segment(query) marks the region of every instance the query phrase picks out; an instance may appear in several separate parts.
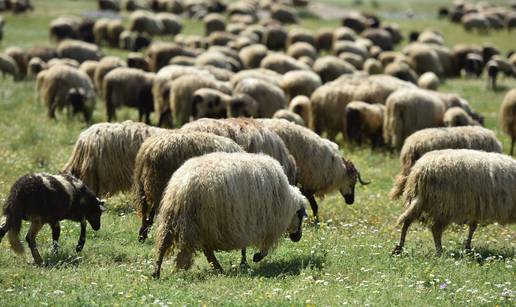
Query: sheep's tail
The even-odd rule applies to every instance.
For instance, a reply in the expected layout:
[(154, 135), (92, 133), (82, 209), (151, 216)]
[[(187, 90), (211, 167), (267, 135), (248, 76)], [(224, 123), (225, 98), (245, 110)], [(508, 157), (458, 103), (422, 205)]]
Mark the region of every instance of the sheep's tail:
[(144, 189), (144, 185), (139, 178), (136, 177), (136, 169), (135, 171), (135, 175), (133, 181), (133, 185), (132, 189), (134, 201), (133, 202), (134, 208), (140, 217), (149, 215), (148, 214), (148, 204), (146, 195)]
[(156, 255), (163, 254), (167, 257), (169, 255), (173, 254), (174, 250), (175, 250), (175, 246), (174, 242), (176, 241), (174, 237), (173, 228), (174, 223), (173, 218), (170, 214), (161, 214), (161, 209), (158, 215), (158, 226), (156, 231), (155, 244), (155, 249)]
[(8, 232), (7, 234), (11, 249), (15, 252), (15, 253), (20, 255), (24, 253), (24, 249), (23, 246), (20, 241), (19, 236), (20, 231), (22, 222), (20, 218), (14, 218), (10, 215), (8, 215), (5, 224), (1, 226), (4, 227)]
[(389, 193), (389, 197), (393, 200), (395, 200), (399, 199), (402, 195), (407, 182), (408, 176), (402, 172), (396, 176), (394, 185), (393, 187)]
[(402, 224), (407, 220), (413, 220), (419, 216), (422, 208), (421, 207), (421, 202), (417, 200), (419, 199), (417, 197), (415, 198), (410, 200), (405, 210), (402, 214), (398, 219), (397, 221), (397, 225), (401, 225)]

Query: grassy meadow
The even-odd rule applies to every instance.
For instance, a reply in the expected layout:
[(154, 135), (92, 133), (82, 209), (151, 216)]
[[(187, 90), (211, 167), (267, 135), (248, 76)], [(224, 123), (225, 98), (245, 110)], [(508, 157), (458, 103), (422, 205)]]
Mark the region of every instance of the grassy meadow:
[[(103, 217), (101, 229), (96, 233), (88, 227), (87, 241), (81, 254), (75, 254), (75, 247), (79, 234), (79, 224), (62, 221), (61, 250), (58, 255), (51, 255), (50, 227), (45, 226), (38, 237), (39, 249), (48, 264), (44, 267), (35, 267), (27, 247), (24, 259), (14, 255), (5, 238), (0, 244), (0, 306), (53, 305), (231, 305), (413, 305), (417, 306), (448, 305), (497, 305), (514, 306), (516, 302), (516, 225), (509, 226), (489, 225), (478, 229), (473, 241), (474, 253), (465, 253), (462, 244), (467, 232), (465, 227), (453, 226), (444, 233), (444, 252), (442, 257), (434, 257), (434, 247), (430, 232), (416, 223), (409, 230), (404, 254), (393, 258), (390, 253), (399, 239), (400, 230), (394, 223), (402, 209), (402, 202), (392, 202), (386, 197), (399, 168), (398, 155), (342, 144), (343, 155), (356, 163), (364, 178), (373, 182), (365, 187), (357, 185), (355, 205), (347, 206), (339, 193), (320, 198), (320, 225), (305, 225), (302, 241), (294, 243), (285, 238), (273, 253), (247, 271), (239, 271), (239, 251), (216, 254), (226, 273), (219, 274), (212, 271), (203, 255), (198, 255), (191, 271), (173, 272), (173, 261), (164, 262), (161, 280), (153, 280), (150, 276), (154, 259), (152, 237), (143, 245), (136, 240), (139, 221), (131, 207), (129, 195), (119, 195), (108, 199), (109, 210)], [(56, 172), (64, 165), (81, 130), (86, 128), (84, 122), (59, 117), (57, 121), (47, 120), (44, 106), (37, 100), (33, 80), (16, 83), (5, 77), (0, 83), (0, 202), (4, 202), (11, 186), (20, 175), (32, 172)], [(409, 1), (377, 0), (379, 7), (375, 9), (368, 0), (363, 0), (365, 7), (384, 15), (388, 21), (398, 22), (405, 32), (434, 26), (442, 31), (449, 46), (461, 42), (493, 42), (504, 52), (515, 47), (516, 34), (503, 31), (484, 36), (466, 33), (460, 26), (436, 19), (437, 6), (448, 1)], [(48, 22), (63, 14), (80, 14), (95, 11), (96, 0), (32, 0), (37, 10), (21, 16), (4, 15), (6, 23), (4, 40), (0, 42), (0, 49), (13, 45), (27, 48), (35, 45), (48, 44)], [(440, 90), (458, 93), (467, 99), (474, 108), (486, 116), (486, 126), (496, 131), (507, 153), (509, 140), (501, 131), (498, 122), (498, 109), (507, 90), (516, 87), (516, 81), (501, 77), (499, 81), (500, 89), (495, 92), (486, 90), (487, 81), (468, 79), (447, 80)], [(338, 20), (320, 20), (306, 13), (301, 25), (315, 30), (323, 26), (338, 26)], [(185, 34), (202, 33), (200, 23), (185, 19)], [(106, 117), (102, 100), (98, 98), (94, 122), (104, 121)], [(137, 119), (137, 111), (125, 109), (117, 111), (118, 119)], [(352, 7), (352, 1), (326, 0), (322, 3)], [(125, 56), (124, 52), (104, 48), (105, 53)], [(405, 13), (409, 10), (415, 13), (414, 19), (408, 19)], [(21, 234), (22, 239), (27, 229), (26, 223)]]

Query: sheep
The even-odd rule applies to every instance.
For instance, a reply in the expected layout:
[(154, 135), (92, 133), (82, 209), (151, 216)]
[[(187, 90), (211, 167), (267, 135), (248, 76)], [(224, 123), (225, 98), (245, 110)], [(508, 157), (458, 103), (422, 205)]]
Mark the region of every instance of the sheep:
[(21, 76), (16, 62), (13, 58), (9, 56), (4, 54), (0, 54), (0, 70), (4, 78), (6, 74), (12, 76), (14, 81), (19, 81), (21, 80)]
[(488, 152), (493, 152), (502, 153), (502, 146), (493, 131), (479, 126), (467, 126), (463, 127), (429, 128), (418, 131), (409, 136), (406, 140), (401, 150), (400, 157), (401, 170), (396, 177), (394, 185), (389, 194), (392, 200), (397, 199), (402, 195), (406, 185), (407, 179), (413, 166), (419, 158), (423, 156), (428, 152), (436, 150), (449, 149), (467, 149), (480, 150)]
[(77, 70), (80, 66), (80, 63), (77, 61), (73, 59), (63, 58), (54, 58), (47, 62), (47, 67), (50, 68), (57, 65), (65, 65), (73, 68), (77, 68)]
[(357, 180), (362, 184), (369, 184), (362, 180), (359, 173), (351, 161), (344, 159), (341, 155), (336, 144), (320, 137), (309, 129), (289, 122), (285, 120), (275, 119), (260, 119), (258, 121), (278, 135), (285, 143), (290, 152), (293, 156), (298, 166), (298, 179), (303, 194), (309, 200), (314, 216), (318, 218), (318, 205), (313, 195), (322, 196), (338, 189), (348, 205), (354, 202), (354, 191)]
[(258, 103), (251, 97), (244, 94), (231, 97), (220, 91), (208, 88), (202, 88), (195, 91), (192, 97), (192, 115), (194, 119), (206, 117), (211, 118), (248, 117), (256, 117), (258, 113)]
[(95, 21), (93, 28), (94, 39), (96, 44), (100, 44), (99, 45), (105, 41), (107, 41), (107, 32), (108, 26), (111, 21), (110, 19), (106, 18), (99, 18), (99, 19)]
[(383, 50), (393, 50), (394, 45), (392, 36), (387, 30), (379, 28), (370, 28), (361, 33), (361, 36), (370, 40), (376, 45), (380, 47)]
[(80, 238), (76, 247), (76, 252), (82, 251), (86, 237), (86, 221), (88, 221), (92, 228), (96, 231), (100, 229), (102, 212), (106, 210), (104, 202), (100, 200), (78, 179), (68, 174), (51, 175), (44, 173), (36, 173), (22, 176), (15, 182), (3, 207), (3, 214), (6, 219), (4, 223), (0, 225), (0, 242), (7, 232), (11, 248), (16, 254), (23, 254), (23, 247), (19, 239), (19, 235), (23, 219), (32, 222), (26, 238), (36, 265), (42, 265), (43, 261), (37, 248), (36, 237), (43, 225), (48, 223), (51, 227), (53, 244), (52, 253), (57, 253), (59, 248), (58, 244), (60, 233), (60, 221), (65, 219), (80, 222), (81, 226)]
[(247, 78), (251, 78), (260, 79), (279, 87), (281, 83), (283, 76), (275, 71), (270, 70), (261, 68), (255, 69), (249, 69), (243, 70), (235, 74), (230, 80), (230, 85), (234, 88), (243, 80)]
[(439, 76), (443, 76), (444, 72), (443, 67), (441, 66), (437, 52), (429, 45), (421, 43), (416, 43), (408, 46), (404, 48), (403, 53), (408, 56), (410, 65), (416, 73), (420, 75), (426, 72), (432, 72)]
[(475, 125), (479, 125), (481, 124), (471, 117), (463, 108), (459, 107), (452, 107), (447, 109), (443, 117), (443, 121), (445, 126), (450, 127), (464, 126)]
[(143, 11), (138, 11), (132, 12), (129, 18), (129, 29), (130, 31), (147, 33), (151, 36), (158, 35), (163, 32), (163, 24), (160, 19), (159, 19), (153, 14), (149, 12)]
[(312, 123), (312, 109), (311, 105), (310, 98), (306, 96), (296, 96), (290, 101), (289, 106), (289, 110), (297, 114), (302, 118), (304, 122), (307, 127), (310, 127)]
[(98, 63), (96, 70), (95, 68), (94, 76), (93, 80), (95, 87), (101, 97), (103, 93), (103, 82), (106, 75), (111, 71), (117, 68), (122, 67), (126, 67), (126, 63), (118, 57), (112, 56), (106, 56), (101, 59)]
[(393, 76), (401, 80), (407, 81), (416, 84), (417, 82), (417, 75), (415, 71), (411, 69), (411, 68), (406, 62), (402, 61), (395, 61), (391, 63), (390, 63), (385, 66), (384, 72), (385, 74)]
[(489, 30), (489, 22), (487, 18), (481, 14), (477, 13), (471, 13), (473, 14), (468, 14), (463, 16), (461, 21), (463, 25), (465, 30), (468, 32), (476, 29), (476, 31), (480, 34), (488, 34)]
[(205, 31), (205, 35), (207, 36), (214, 32), (220, 31), (224, 31), (226, 30), (226, 26), (225, 22), (224, 17), (219, 14), (212, 13), (207, 15), (203, 18), (203, 20)]
[(198, 56), (195, 60), (194, 65), (200, 67), (207, 66), (211, 66), (219, 68), (227, 69), (233, 71), (240, 70), (240, 65), (238, 62), (231, 58), (218, 51), (207, 51)]
[(288, 103), (287, 99), (283, 91), (280, 87), (261, 79), (253, 78), (245, 78), (234, 87), (234, 94), (246, 94), (252, 97), (258, 104), (258, 117), (272, 117), (277, 110), (286, 108)]
[[(95, 94), (92, 83), (87, 74), (75, 68), (70, 67), (66, 65), (55, 65), (37, 75), (39, 80), (40, 74), (44, 72), (41, 82), (38, 87), (41, 96), (45, 105), (48, 109), (48, 117), (54, 119), (56, 109), (61, 110), (66, 107), (70, 116), (70, 111), (73, 106), (74, 112), (82, 111), (85, 121), (89, 123), (95, 104)], [(82, 89), (84, 94), (84, 100), (78, 105), (70, 101), (70, 89)]]
[(132, 52), (127, 55), (127, 66), (131, 68), (141, 69), (142, 70), (148, 72), (150, 71), (150, 64), (148, 58), (143, 55), (143, 54), (135, 52)]
[(31, 59), (35, 57), (39, 57), (42, 61), (47, 62), (53, 59), (58, 57), (56, 48), (54, 47), (39, 46), (35, 46), (26, 50), (27, 58)]
[(281, 109), (277, 111), (276, 111), (272, 117), (274, 119), (283, 119), (298, 125), (302, 126), (306, 126), (306, 124), (301, 116), (294, 112), (288, 109)]
[(333, 47), (333, 51), (336, 56), (338, 56), (342, 53), (347, 52), (355, 54), (359, 56), (363, 59), (364, 59), (368, 58), (369, 54), (367, 47), (357, 42), (351, 41), (338, 41), (334, 43)]
[(49, 25), (49, 36), (51, 40), (60, 41), (66, 39), (79, 39), (78, 32), (78, 26), (80, 21), (78, 17), (72, 16), (61, 16), (51, 21)]
[(301, 42), (305, 43), (314, 48), (315, 48), (315, 38), (312, 32), (306, 29), (302, 28), (296, 28), (298, 27), (290, 29), (287, 40), (286, 45), (286, 47), (290, 48), (293, 45), (299, 42)]
[(246, 69), (259, 68), (262, 60), (267, 56), (268, 52), (267, 47), (261, 44), (255, 44), (242, 48), (239, 52), (239, 56), (243, 64)]
[(418, 78), (417, 85), (421, 88), (436, 91), (440, 85), (440, 81), (438, 76), (434, 73), (430, 71), (425, 73), (424, 73)]
[(147, 54), (150, 60), (151, 66), (151, 71), (157, 72), (163, 67), (167, 65), (170, 59), (176, 56), (187, 56), (194, 57), (197, 55), (192, 51), (182, 47), (174, 43), (166, 42), (156, 42), (151, 44), (148, 50), (147, 49)]
[(147, 47), (151, 44), (151, 39), (145, 34), (134, 32), (128, 30), (124, 30), (124, 31), (120, 33), (119, 38), (118, 46), (123, 49), (133, 51), (135, 52)]
[(28, 63), (27, 70), (27, 77), (30, 79), (35, 79), (38, 73), (42, 71), (43, 70), (47, 69), (47, 65), (41, 58), (37, 57), (32, 57)]
[(156, 13), (156, 18), (162, 23), (163, 27), (163, 29), (161, 33), (163, 35), (176, 35), (180, 33), (183, 27), (182, 23), (179, 17), (176, 15), (169, 13), (162, 12), (157, 14)]
[(118, 47), (121, 34), (125, 30), (122, 21), (118, 19), (113, 19), (115, 20), (111, 20), (107, 23), (106, 34), (106, 39), (110, 46), (113, 47)]
[[(192, 97), (195, 91), (201, 88), (210, 88), (219, 90), (227, 94), (231, 94), (231, 89), (225, 83), (218, 81), (211, 76), (199, 74), (200, 75), (184, 75), (171, 82), (170, 86), (169, 109), (172, 113), (173, 117), (173, 123), (179, 126), (189, 121), (192, 114)], [(160, 114), (160, 122), (162, 122), (162, 117), (165, 113)]]
[(502, 126), (503, 131), (511, 137), (511, 141), (510, 154), (512, 156), (514, 152), (514, 148), (516, 141), (516, 89), (512, 89), (505, 95), (504, 99), (500, 108), (500, 119)]
[(185, 132), (190, 132), (194, 131), (212, 133), (221, 136), (227, 137), (231, 139), (241, 146), (246, 152), (255, 153), (264, 153), (276, 159), (281, 164), (288, 179), (291, 184), (295, 184), (297, 180), (297, 171), (295, 162), (281, 138), (276, 134), (268, 129), (261, 123), (253, 119), (247, 118), (212, 119), (204, 118), (189, 123), (182, 126), (180, 131)]
[(278, 26), (274, 26), (266, 29), (266, 30), (262, 38), (262, 43), (267, 46), (268, 50), (281, 50), (285, 48), (288, 36), (288, 32), (282, 27)]
[(328, 51), (332, 48), (333, 40), (333, 29), (331, 28), (320, 28), (317, 32), (315, 38), (315, 44), (316, 48), (320, 51), (324, 50)]
[(134, 163), (137, 153), (142, 143), (150, 136), (166, 131), (166, 130), (149, 126), (142, 123), (137, 123), (130, 121), (126, 121), (121, 123), (104, 123), (96, 124), (91, 126), (80, 134), (75, 144), (71, 155), (61, 171), (66, 173), (70, 173), (81, 180), (97, 195), (102, 197), (115, 195), (116, 193), (130, 190), (132, 182)]
[(308, 57), (314, 60), (318, 57), (317, 51), (313, 45), (306, 42), (296, 42), (289, 46), (287, 50), (287, 55), (295, 59), (299, 59), (304, 56)]
[(297, 12), (293, 9), (292, 9), (287, 6), (279, 4), (276, 4), (271, 7), (271, 17), (272, 19), (280, 21), (282, 23), (299, 23), (299, 17), (297, 16)]
[(357, 39), (357, 35), (355, 31), (350, 28), (346, 27), (337, 27), (333, 32), (333, 40), (332, 45), (336, 45), (336, 42), (343, 41), (354, 41)]
[(144, 72), (138, 69), (121, 67), (112, 70), (105, 75), (102, 85), (102, 91), (106, 104), (107, 117), (108, 121), (116, 118), (116, 108), (124, 105), (127, 106), (137, 108), (139, 112), (139, 121), (145, 120), (145, 123), (150, 124), (150, 113), (154, 111), (154, 104), (152, 92), (152, 86), (155, 74)]
[(119, 1), (115, 0), (99, 0), (97, 1), (99, 10), (107, 10), (116, 11), (116, 12), (120, 11), (120, 5)]
[(369, 74), (369, 75), (373, 75), (380, 74), (383, 72), (383, 67), (381, 63), (381, 62), (376, 59), (372, 58), (368, 58), (364, 63), (363, 66), (363, 70)]
[(88, 60), (84, 62), (79, 66), (79, 70), (80, 70), (87, 74), (91, 81), (94, 83), (94, 79), (95, 71), (97, 68), (99, 64), (99, 62), (97, 61)]
[(478, 79), (481, 75), (483, 70), (484, 64), (483, 60), (481, 55), (474, 53), (468, 53), (464, 62), (464, 68), (467, 74), (471, 76), (471, 75), (475, 75)]
[(27, 65), (29, 60), (28, 55), (23, 49), (22, 49), (18, 47), (13, 46), (9, 47), (4, 50), (4, 54), (11, 57), (16, 63), (18, 67), (19, 75), (20, 73), (21, 78), (24, 78), (27, 72)]
[(147, 238), (148, 232), (153, 223), (155, 215), (159, 210), (159, 204), (164, 191), (170, 178), (179, 167), (188, 159), (213, 152), (243, 152), (242, 148), (233, 141), (228, 138), (207, 133), (196, 132), (184, 133), (171, 132), (169, 133), (162, 133), (149, 137), (141, 146), (136, 157), (134, 171), (132, 191), (136, 210), (143, 220), (139, 232), (139, 241), (142, 242)]
[(368, 26), (368, 22), (365, 16), (358, 12), (357, 12), (352, 11), (347, 13), (343, 16), (341, 21), (342, 25), (342, 26), (347, 27), (354, 30), (355, 32), (360, 33), (364, 31)]
[(323, 84), (336, 79), (342, 75), (347, 74), (353, 73), (356, 69), (350, 64), (334, 56), (324, 56), (319, 58), (314, 62), (313, 66), (313, 70), (319, 75), (321, 79)]
[(57, 50), (59, 57), (73, 59), (81, 63), (87, 60), (93, 60), (98, 61), (102, 58), (102, 53), (97, 45), (80, 41), (74, 40), (65, 40), (58, 45)]
[(153, 276), (159, 278), (163, 258), (169, 252), (177, 250), (176, 265), (177, 269), (189, 269), (193, 262), (192, 257), (196, 250), (202, 249), (209, 262), (216, 270), (223, 271), (214, 254), (213, 250), (224, 250), (243, 249), (242, 254), (241, 266), (246, 266), (245, 247), (256, 246), (260, 251), (253, 256), (254, 263), (262, 260), (277, 243), (284, 233), (288, 231), (291, 241), (298, 242), (302, 235), (302, 224), (306, 211), (306, 200), (295, 186), (290, 186), (279, 164), (273, 159), (264, 155), (241, 153), (212, 153), (188, 160), (172, 176), (164, 193), (159, 213), (155, 247), (157, 256)]
[(433, 236), (437, 256), (442, 255), (442, 247), (441, 240), (443, 231), (450, 223), (469, 224), (469, 230), (465, 245), (465, 250), (470, 250), (472, 238), (478, 224), (492, 223), (496, 222), (502, 225), (516, 223), (516, 190), (514, 186), (516, 175), (516, 161), (510, 157), (497, 153), (489, 153), (475, 150), (463, 149), (436, 150), (426, 154), (414, 165), (408, 177), (404, 195), (405, 210), (398, 219), (398, 224), (403, 224), (399, 243), (394, 249), (393, 254), (400, 254), (403, 248), (407, 231), (413, 220), (421, 220), (429, 226)]
[(294, 70), (286, 73), (283, 77), (280, 84), (288, 100), (290, 100), (296, 96), (301, 95), (307, 96), (311, 96), (314, 91), (322, 84), (321, 78), (315, 73), (311, 71), (303, 71)]
[(487, 87), (492, 89), (496, 91), (497, 87), (496, 83), (498, 74), (500, 70), (500, 68), (497, 62), (493, 60), (490, 60), (486, 65), (487, 72), (488, 78), (488, 85)]
[(290, 71), (297, 70), (311, 70), (308, 66), (287, 55), (279, 53), (271, 53), (261, 60), (260, 67), (266, 69), (278, 72), (280, 74), (284, 74)]
[(380, 104), (370, 104), (360, 101), (352, 101), (345, 106), (345, 118), (347, 138), (351, 141), (355, 141), (360, 145), (364, 139), (371, 139), (372, 148), (376, 148), (383, 145), (382, 130), (385, 107)]

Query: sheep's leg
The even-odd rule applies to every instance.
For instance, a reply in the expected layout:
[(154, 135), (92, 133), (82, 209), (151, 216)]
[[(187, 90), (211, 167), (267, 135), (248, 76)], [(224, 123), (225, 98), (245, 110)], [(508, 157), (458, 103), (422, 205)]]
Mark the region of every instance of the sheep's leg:
[(514, 152), (515, 143), (516, 139), (516, 137), (513, 136), (511, 139), (511, 144), (510, 155), (512, 156)]
[(304, 196), (308, 199), (311, 207), (311, 209), (315, 217), (316, 221), (318, 221), (318, 205), (313, 193), (310, 192), (303, 189), (301, 191)]
[(153, 224), (154, 218), (156, 214), (156, 208), (154, 205), (151, 210), (148, 217), (147, 218), (143, 217), (142, 218), (142, 226), (140, 230), (140, 236), (139, 238), (140, 242), (144, 242), (148, 236), (148, 233)]
[(443, 224), (439, 222), (436, 222), (432, 225), (431, 230), (433, 237), (437, 256), (441, 256), (442, 252), (442, 235), (444, 228)]
[(81, 252), (84, 246), (86, 238), (86, 221), (84, 218), (80, 223), (81, 230), (80, 231), (80, 235), (78, 243), (76, 247), (76, 251), (77, 253)]
[(243, 248), (241, 251), (241, 258), (240, 267), (241, 269), (246, 268), (250, 267), (249, 266), (247, 261), (246, 252), (246, 248)]
[(468, 236), (465, 242), (465, 249), (467, 250), (471, 250), (471, 244), (473, 236), (474, 233), (477, 227), (477, 223), (473, 223), (469, 225), (469, 229)]
[(53, 239), (52, 246), (52, 252), (53, 254), (57, 254), (59, 250), (59, 245), (60, 229), (61, 231), (59, 222), (53, 222), (55, 223), (50, 223), (50, 225), (52, 232), (52, 241)]
[(36, 237), (38, 233), (41, 229), (43, 225), (40, 221), (33, 221), (31, 224), (29, 231), (28, 231), (26, 236), (26, 240), (31, 250), (32, 255), (34, 259), (35, 264), (39, 266), (40, 265), (42, 265), (43, 261), (41, 257), (37, 248), (36, 241)]
[[(164, 257), (168, 249), (172, 243), (172, 235), (170, 231), (168, 231), (163, 239), (158, 238), (158, 242), (157, 247), (157, 254), (158, 252), (157, 258), (155, 264), (154, 271), (152, 275), (153, 278), (159, 278), (162, 264)], [(176, 261), (177, 263), (177, 258)]]
[(412, 220), (407, 220), (409, 219), (405, 220), (402, 227), (400, 241), (398, 245), (396, 245), (392, 253), (392, 255), (399, 255), (402, 251), (404, 246), (407, 233), (408, 229), (410, 226), (412, 222)]
[(223, 272), (223, 270), (220, 264), (216, 258), (213, 251), (204, 249), (204, 253), (208, 261), (213, 267), (213, 268), (221, 273)]
[(6, 219), (4, 223), (0, 225), (0, 242), (1, 242), (3, 238), (8, 231), (10, 227), (9, 223), (9, 219)]

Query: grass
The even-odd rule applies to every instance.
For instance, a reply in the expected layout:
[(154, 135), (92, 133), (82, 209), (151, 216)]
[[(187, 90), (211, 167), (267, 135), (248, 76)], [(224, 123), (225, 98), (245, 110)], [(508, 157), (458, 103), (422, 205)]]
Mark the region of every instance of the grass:
[[(61, 252), (55, 256), (50, 255), (50, 230), (47, 225), (38, 237), (40, 251), (49, 264), (39, 269), (30, 263), (30, 253), (26, 253), (26, 259), (14, 256), (5, 240), (0, 243), (0, 306), (41, 305), (195, 305), (292, 305), (314, 304), (321, 305), (351, 304), (356, 305), (514, 305), (516, 301), (516, 227), (493, 225), (479, 228), (473, 242), (476, 249), (470, 254), (463, 252), (461, 243), (466, 234), (466, 228), (457, 226), (451, 227), (444, 235), (444, 256), (435, 258), (430, 232), (415, 224), (410, 230), (405, 252), (399, 257), (391, 257), (390, 252), (399, 238), (399, 229), (394, 225), (402, 204), (388, 200), (387, 193), (399, 168), (396, 155), (343, 145), (343, 154), (357, 163), (364, 177), (373, 181), (372, 185), (357, 188), (356, 203), (347, 207), (339, 195), (333, 194), (320, 201), (322, 222), (318, 227), (308, 225), (300, 242), (295, 244), (285, 239), (276, 250), (259, 264), (251, 264), (252, 270), (243, 272), (238, 270), (239, 252), (217, 254), (226, 274), (216, 274), (209, 267), (204, 257), (198, 255), (193, 269), (187, 272), (173, 272), (173, 262), (164, 263), (161, 280), (155, 281), (150, 278), (153, 260), (152, 237), (144, 244), (137, 243), (138, 220), (129, 205), (129, 195), (121, 195), (108, 199), (109, 208), (99, 232), (89, 230), (86, 244), (82, 254), (75, 254), (74, 247), (79, 235), (79, 225), (69, 222), (62, 222)], [(57, 172), (70, 154), (76, 137), (85, 126), (81, 121), (61, 118), (57, 121), (48, 120), (43, 106), (35, 98), (33, 82), (14, 83), (6, 78), (0, 84), (0, 201), (4, 201), (11, 186), (18, 177), (29, 172)], [(94, 10), (94, 1), (40, 0), (34, 2), (38, 10), (27, 15), (6, 17), (7, 25), (2, 46), (16, 45), (27, 47), (38, 44), (48, 44), (47, 26), (51, 19), (62, 14), (79, 14)], [(516, 85), (515, 80), (501, 79), (502, 91), (494, 92), (485, 90), (486, 80), (457, 79), (447, 81), (441, 90), (460, 93), (479, 111), (486, 116), (486, 126), (495, 130), (507, 149), (508, 139), (499, 130), (497, 113), (505, 92)], [(506, 52), (513, 44), (507, 32), (498, 32), (486, 37), (464, 33), (461, 27), (429, 18), (418, 20), (397, 19), (404, 31), (432, 26), (441, 28), (449, 45), (463, 41), (480, 43), (489, 40)], [(397, 1), (382, 1), (379, 10), (387, 13), (413, 6), (415, 11), (434, 16), (437, 4), (428, 1), (421, 5), (413, 0), (397, 6)], [(302, 21), (304, 26), (315, 29), (321, 26), (337, 26), (338, 20), (322, 21), (308, 17)], [(105, 112), (100, 99), (93, 119), (98, 122), (105, 120)], [(186, 33), (200, 33), (201, 26), (196, 22), (187, 20)], [(122, 110), (118, 115), (120, 119), (138, 119), (135, 110)], [(107, 49), (107, 53), (124, 55), (120, 52)], [(327, 0), (339, 5), (339, 0)]]

